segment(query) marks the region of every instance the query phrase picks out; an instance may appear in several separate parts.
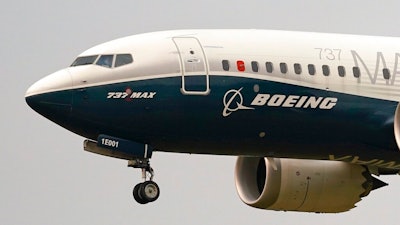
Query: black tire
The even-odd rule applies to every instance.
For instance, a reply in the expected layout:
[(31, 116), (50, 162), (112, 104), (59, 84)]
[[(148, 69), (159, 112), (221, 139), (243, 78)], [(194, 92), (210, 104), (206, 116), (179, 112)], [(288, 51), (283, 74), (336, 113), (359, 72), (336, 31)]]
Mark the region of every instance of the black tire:
[(158, 186), (155, 182), (151, 181), (147, 181), (143, 183), (142, 184), (139, 190), (139, 194), (141, 197), (143, 199), (148, 202), (152, 202), (158, 199), (158, 198), (160, 194), (160, 190)]
[(137, 203), (138, 202), (140, 204), (148, 204), (146, 203), (150, 202), (145, 199), (141, 197), (140, 192), (140, 191), (142, 188), (143, 183), (140, 183), (136, 185), (133, 189), (133, 196)]

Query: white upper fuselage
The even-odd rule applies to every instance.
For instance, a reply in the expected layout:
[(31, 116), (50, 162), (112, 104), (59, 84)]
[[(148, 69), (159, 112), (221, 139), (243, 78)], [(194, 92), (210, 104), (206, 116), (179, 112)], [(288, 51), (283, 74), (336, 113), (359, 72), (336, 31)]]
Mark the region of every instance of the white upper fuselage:
[[(174, 37), (196, 37), (203, 47), (208, 63), (208, 74), (213, 75), (227, 75), (247, 77), (279, 82), (349, 94), (394, 101), (398, 101), (400, 96), (399, 80), (396, 76), (399, 62), (400, 38), (297, 32), (261, 30), (180, 30), (174, 31), (157, 32), (130, 36), (105, 43), (92, 48), (84, 52), (80, 56), (126, 53), (132, 54), (134, 63), (118, 68), (112, 69), (94, 65), (78, 67), (70, 67), (61, 72), (62, 82), (56, 75), (40, 81), (28, 91), (27, 96), (57, 90), (86, 87), (118, 82), (173, 76), (181, 76), (181, 67), (177, 49), (173, 41)], [(230, 71), (223, 71), (221, 60), (228, 60), (230, 64)], [(236, 65), (237, 61), (243, 61), (245, 65), (245, 71), (239, 71)], [(273, 73), (266, 72), (265, 62), (271, 62), (273, 66)], [(314, 65), (316, 71), (315, 75), (310, 75), (307, 68), (309, 64)], [(358, 78), (354, 76), (352, 71), (354, 66), (358, 66), (361, 74)], [(301, 74), (294, 74), (294, 64), (301, 64)], [(280, 70), (280, 63), (286, 63), (288, 72), (283, 74)], [(342, 77), (338, 75), (338, 66), (343, 66), (346, 74)], [(328, 65), (330, 74), (325, 76), (322, 70), (322, 65)], [(252, 71), (251, 62), (257, 62), (259, 66), (258, 72)], [(388, 69), (390, 75), (389, 79), (385, 79), (382, 72), (384, 68)], [(71, 81), (66, 80), (64, 73), (70, 73)]]

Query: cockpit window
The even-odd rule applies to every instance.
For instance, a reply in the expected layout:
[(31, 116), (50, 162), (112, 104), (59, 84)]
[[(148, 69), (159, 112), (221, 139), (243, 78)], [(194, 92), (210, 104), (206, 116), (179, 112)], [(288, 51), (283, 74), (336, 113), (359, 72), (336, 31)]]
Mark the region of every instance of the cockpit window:
[[(129, 64), (133, 62), (133, 59), (131, 54), (119, 54), (115, 55), (109, 54), (111, 55), (98, 55), (86, 56), (78, 57), (71, 65), (71, 67), (94, 64), (105, 67), (110, 68), (112, 68), (114, 63), (114, 67), (118, 67)], [(113, 63), (114, 58), (115, 56), (115, 63), (114, 61)]]
[(133, 58), (132, 58), (131, 54), (119, 54), (117, 55), (116, 56), (115, 67), (117, 67), (132, 63), (133, 62)]
[(71, 65), (71, 67), (85, 65), (93, 64), (97, 58), (99, 56), (97, 55), (91, 55), (93, 56), (88, 56), (78, 57)]
[(104, 55), (100, 56), (100, 57), (96, 63), (96, 65), (99, 65), (105, 67), (110, 68), (112, 67), (113, 59), (114, 55)]

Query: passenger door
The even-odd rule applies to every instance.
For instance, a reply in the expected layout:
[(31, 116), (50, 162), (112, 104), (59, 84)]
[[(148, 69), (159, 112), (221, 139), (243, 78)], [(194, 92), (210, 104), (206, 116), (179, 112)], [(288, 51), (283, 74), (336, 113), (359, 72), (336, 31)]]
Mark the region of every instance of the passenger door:
[(198, 39), (194, 37), (174, 37), (173, 40), (177, 48), (179, 54), (180, 60), (180, 64), (182, 76), (182, 87), (181, 89), (183, 94), (194, 95), (206, 95), (210, 92), (209, 85), (209, 71), (206, 56), (203, 48), (200, 43)]

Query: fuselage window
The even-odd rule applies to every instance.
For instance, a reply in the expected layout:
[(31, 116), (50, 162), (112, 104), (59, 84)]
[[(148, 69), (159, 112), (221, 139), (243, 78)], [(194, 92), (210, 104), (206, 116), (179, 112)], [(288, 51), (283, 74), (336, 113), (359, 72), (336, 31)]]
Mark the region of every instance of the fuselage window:
[(273, 71), (273, 66), (272, 62), (266, 62), (266, 70), (268, 73), (272, 73)]
[(330, 72), (329, 67), (328, 65), (323, 65), (322, 68), (324, 77), (325, 76), (329, 76)]
[(254, 61), (251, 62), (252, 70), (254, 72), (258, 72), (259, 71), (259, 67), (258, 62)]
[(85, 65), (89, 65), (94, 63), (98, 57), (98, 55), (94, 55), (90, 56), (86, 56), (78, 57), (71, 65), (71, 67)]
[(302, 71), (301, 66), (300, 64), (296, 63), (294, 65), (294, 70), (296, 74), (301, 74)]
[(360, 71), (359, 67), (353, 67), (353, 74), (355, 78), (359, 78), (360, 76)]
[(310, 75), (315, 75), (315, 66), (312, 64), (308, 64), (308, 71)]
[(345, 75), (345, 68), (342, 66), (338, 66), (338, 73), (340, 77), (344, 77)]
[(390, 73), (389, 69), (385, 68), (383, 70), (383, 75), (384, 79), (388, 80), (389, 78), (390, 80)]
[(133, 62), (133, 59), (131, 54), (118, 54), (117, 56), (116, 54), (115, 67), (118, 67), (129, 64)]
[(281, 73), (286, 74), (287, 72), (287, 64), (285, 63), (280, 63), (280, 67)]
[(115, 55), (104, 55), (100, 56), (100, 57), (96, 63), (96, 65), (102, 66), (104, 67), (111, 68), (112, 66), (113, 60), (113, 56)]
[(222, 67), (224, 71), (229, 71), (230, 67), (229, 62), (228, 60), (222, 60)]

